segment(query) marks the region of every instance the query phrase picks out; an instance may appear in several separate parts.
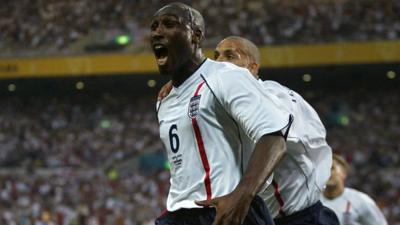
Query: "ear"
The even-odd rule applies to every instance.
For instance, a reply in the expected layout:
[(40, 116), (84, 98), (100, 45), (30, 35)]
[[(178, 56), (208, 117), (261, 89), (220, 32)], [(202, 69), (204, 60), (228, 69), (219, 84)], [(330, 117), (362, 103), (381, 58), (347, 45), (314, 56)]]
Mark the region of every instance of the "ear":
[(197, 28), (196, 27), (193, 31), (193, 34), (192, 39), (193, 43), (198, 44), (200, 44), (202, 40), (203, 36), (203, 34), (201, 30)]
[(257, 76), (258, 78), (259, 66), (256, 62), (252, 62), (250, 63), (249, 63), (248, 67), (249, 71), (254, 75), (252, 76)]

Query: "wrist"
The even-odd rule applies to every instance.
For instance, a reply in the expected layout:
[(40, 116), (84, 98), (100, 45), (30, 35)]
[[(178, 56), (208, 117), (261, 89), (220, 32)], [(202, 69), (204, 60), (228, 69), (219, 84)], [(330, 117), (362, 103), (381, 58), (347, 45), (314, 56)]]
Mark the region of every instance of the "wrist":
[(258, 194), (257, 190), (246, 182), (240, 182), (237, 187), (236, 186), (235, 192), (240, 193), (241, 197), (242, 195), (243, 200), (250, 200), (250, 201)]

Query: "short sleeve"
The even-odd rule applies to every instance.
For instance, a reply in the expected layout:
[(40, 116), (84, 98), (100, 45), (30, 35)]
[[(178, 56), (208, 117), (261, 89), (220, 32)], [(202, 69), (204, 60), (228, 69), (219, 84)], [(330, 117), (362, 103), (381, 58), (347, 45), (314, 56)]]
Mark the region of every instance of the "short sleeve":
[(290, 114), (283, 106), (277, 97), (274, 96), (265, 92), (262, 85), (252, 76), (248, 70), (240, 68), (236, 68), (231, 70), (227, 70), (218, 75), (218, 94), (222, 103), (225, 108), (237, 123), (245, 132), (247, 135), (255, 141), (258, 141), (263, 135), (281, 131), (284, 135), (290, 123)]

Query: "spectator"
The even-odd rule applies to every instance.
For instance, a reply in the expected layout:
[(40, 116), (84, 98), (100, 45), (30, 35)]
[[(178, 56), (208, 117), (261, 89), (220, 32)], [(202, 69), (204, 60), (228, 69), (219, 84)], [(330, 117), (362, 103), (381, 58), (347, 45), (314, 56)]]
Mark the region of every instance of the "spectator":
[[(206, 21), (209, 25), (206, 34), (208, 46), (214, 46), (224, 37), (232, 35), (242, 36), (255, 41), (257, 45), (269, 45), (332, 42), (399, 39), (400, 31), (400, 2), (395, 0), (373, 1), (360, 1), (338, 0), (322, 1), (318, 0), (296, 1), (255, 0), (247, 1), (185, 0), (185, 2), (192, 5), (204, 15)], [(89, 42), (108, 42), (120, 34), (127, 34), (132, 37), (134, 46), (141, 46), (147, 41), (149, 20), (154, 12), (167, 2), (141, 0), (135, 1), (122, 0), (124, 1), (106, 0), (95, 3), (89, 0), (55, 1), (36, 0), (33, 4), (28, 0), (5, 0), (0, 11), (0, 48), (4, 54), (18, 55), (18, 50), (23, 54), (42, 54), (46, 52), (60, 54), (60, 50), (66, 53), (82, 53), (83, 48), (72, 48), (73, 44), (82, 40)], [(229, 29), (219, 29), (225, 26)]]

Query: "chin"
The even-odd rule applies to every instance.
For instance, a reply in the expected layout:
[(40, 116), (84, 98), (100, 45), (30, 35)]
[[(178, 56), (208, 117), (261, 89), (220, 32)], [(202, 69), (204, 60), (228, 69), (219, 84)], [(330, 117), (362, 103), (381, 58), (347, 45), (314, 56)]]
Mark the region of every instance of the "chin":
[(170, 65), (163, 65), (158, 67), (159, 69), (159, 73), (162, 75), (167, 75), (171, 76), (175, 75), (179, 72), (179, 68), (178, 70), (177, 68)]
[(163, 67), (158, 67), (159, 73), (162, 75), (169, 75), (170, 74), (167, 68)]
[(327, 187), (334, 187), (338, 185), (338, 183), (333, 180), (329, 180), (326, 184)]

